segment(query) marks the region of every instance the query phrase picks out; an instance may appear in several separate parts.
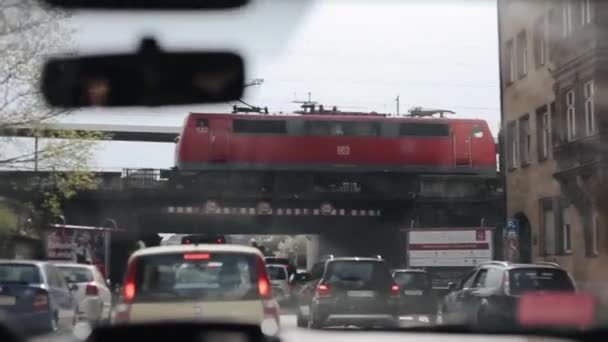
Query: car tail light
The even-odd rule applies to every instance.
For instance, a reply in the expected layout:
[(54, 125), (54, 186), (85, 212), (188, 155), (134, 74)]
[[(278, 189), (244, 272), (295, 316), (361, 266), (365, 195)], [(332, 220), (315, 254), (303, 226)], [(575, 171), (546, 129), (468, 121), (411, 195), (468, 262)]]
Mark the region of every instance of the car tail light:
[(184, 244), (190, 244), (193, 243), (189, 240), (184, 240)]
[(93, 283), (88, 283), (86, 286), (85, 290), (85, 294), (88, 296), (97, 296), (99, 293), (97, 285)]
[(319, 284), (316, 291), (318, 296), (323, 297), (327, 297), (331, 295), (331, 292), (329, 286), (326, 284)]
[(393, 284), (391, 287), (391, 296), (394, 297), (399, 297), (400, 295), (400, 288), (398, 284)]
[(218, 238), (217, 241), (218, 244), (223, 244), (224, 242), (224, 240), (220, 238)]
[(258, 278), (258, 289), (260, 297), (264, 299), (269, 299), (271, 296), (271, 287), (269, 279), (266, 271), (266, 267), (264, 262), (262, 258), (258, 258), (256, 261), (257, 266)]
[(135, 281), (136, 279), (137, 261), (135, 258), (129, 265), (127, 270), (125, 282), (123, 288), (123, 301), (128, 304), (132, 303), (135, 298), (136, 294), (136, 285)]
[(183, 259), (186, 260), (209, 260), (211, 257), (209, 253), (188, 253), (183, 255)]
[(32, 306), (37, 310), (44, 310), (48, 309), (49, 303), (48, 293), (44, 290), (40, 290), (35, 294)]

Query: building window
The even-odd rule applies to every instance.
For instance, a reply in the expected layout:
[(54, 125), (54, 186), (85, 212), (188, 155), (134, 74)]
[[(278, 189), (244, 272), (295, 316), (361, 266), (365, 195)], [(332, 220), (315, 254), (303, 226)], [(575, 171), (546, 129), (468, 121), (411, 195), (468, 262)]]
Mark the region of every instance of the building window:
[(567, 37), (571, 35), (572, 31), (572, 4), (570, 1), (566, 1), (562, 9), (562, 29), (563, 37)]
[(562, 227), (563, 252), (567, 254), (572, 252), (571, 230), (571, 228), (570, 224), (565, 223)]
[(519, 135), (521, 151), (521, 162), (522, 166), (530, 164), (531, 158), (530, 159), (531, 143), (531, 139), (529, 123), (529, 115), (525, 114), (520, 120), (519, 125)]
[(517, 54), (518, 76), (521, 78), (527, 75), (527, 70), (528, 64), (527, 66), (528, 56), (527, 44), (526, 31), (520, 32), (517, 36), (516, 49), (517, 47)]
[(573, 140), (576, 136), (576, 118), (575, 99), (575, 95), (574, 90), (571, 90), (566, 93), (566, 127), (567, 131), (566, 133), (567, 141)]
[(516, 120), (507, 125), (507, 131), (508, 161), (508, 165), (509, 169), (514, 169), (518, 167), (519, 161), (519, 145), (517, 135), (516, 124)]
[(514, 41), (510, 40), (506, 42), (505, 47), (505, 54), (506, 62), (505, 64), (507, 68), (506, 73), (508, 83), (511, 83), (515, 81), (515, 53), (514, 49), (513, 42)]
[(596, 131), (595, 119), (594, 108), (594, 84), (593, 79), (589, 81), (584, 83), (584, 97), (585, 101), (584, 106), (585, 112), (586, 134), (589, 135), (593, 135)]
[(549, 158), (549, 152), (551, 148), (551, 125), (550, 114), (548, 110), (548, 106), (544, 105), (536, 110), (537, 135), (538, 153), (538, 160), (540, 161), (545, 160)]
[(534, 53), (535, 63), (537, 68), (544, 65), (546, 61), (546, 32), (545, 17), (540, 17), (535, 21), (534, 28)]
[(543, 238), (544, 255), (555, 255), (556, 253), (555, 217), (553, 209), (550, 200), (546, 201), (541, 200), (541, 203), (545, 203), (542, 208), (543, 216)]
[(580, 0), (581, 10), (580, 8), (581, 14), (581, 24), (584, 25), (591, 23), (591, 1), (589, 0)]

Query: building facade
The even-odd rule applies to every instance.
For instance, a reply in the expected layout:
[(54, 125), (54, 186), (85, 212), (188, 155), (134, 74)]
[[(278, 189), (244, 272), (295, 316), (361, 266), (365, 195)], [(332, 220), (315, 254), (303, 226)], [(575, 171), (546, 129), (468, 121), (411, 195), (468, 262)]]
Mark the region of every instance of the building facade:
[(606, 234), (602, 229), (602, 215), (595, 200), (599, 182), (605, 172), (602, 165), (604, 150), (600, 143), (607, 137), (602, 115), (606, 110), (601, 101), (608, 68), (608, 49), (604, 48), (608, 30), (608, 7), (608, 3), (591, 0), (526, 0), (498, 0), (498, 7), (501, 79), (502, 125), (501, 133), (503, 161), (502, 166), (506, 183), (506, 216), (519, 225), (519, 261), (541, 260), (557, 262), (569, 271), (579, 283), (591, 286), (608, 280), (607, 261)]

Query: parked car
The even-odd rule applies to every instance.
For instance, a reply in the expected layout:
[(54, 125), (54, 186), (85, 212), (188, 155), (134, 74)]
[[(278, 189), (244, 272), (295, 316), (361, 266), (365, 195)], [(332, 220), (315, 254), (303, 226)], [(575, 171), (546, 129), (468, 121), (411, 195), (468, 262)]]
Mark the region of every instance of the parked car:
[(354, 325), (366, 327), (382, 326), (389, 327), (394, 327), (398, 326), (397, 301), (400, 295), (400, 288), (393, 280), (387, 263), (380, 258), (350, 257), (341, 257), (327, 260), (325, 264), (323, 275), (317, 285), (311, 301), (308, 322), (309, 328), (318, 329), (328, 326), (335, 326)]
[(428, 316), (435, 316), (437, 309), (437, 301), (432, 288), (432, 283), (429, 275), (426, 271), (419, 269), (398, 269), (392, 271), (392, 275), (395, 282), (399, 286), (401, 293), (398, 302), (398, 315), (426, 315), (429, 321), (434, 318)]
[(288, 274), (287, 267), (278, 264), (272, 265), (267, 265), (268, 274), (273, 290), (273, 295), (276, 299), (280, 301), (284, 301), (289, 299), (291, 295), (290, 287), (288, 279)]
[(74, 295), (78, 305), (78, 311), (79, 319), (83, 319), (95, 325), (109, 321), (111, 312), (112, 302), (112, 291), (98, 268), (92, 265), (87, 265), (72, 263), (56, 263), (55, 266), (59, 268), (69, 283), (75, 285)]
[(517, 325), (516, 311), (518, 299), (524, 293), (543, 291), (554, 291), (575, 292), (575, 284), (566, 271), (555, 264), (543, 263), (520, 264), (498, 261), (492, 261), (480, 265), (474, 269), (457, 284), (450, 283), (450, 292), (439, 305), (438, 316), (438, 322), (445, 324), (465, 324), (482, 327)]
[(271, 333), (279, 333), (279, 305), (271, 295), (271, 286), (263, 256), (259, 250), (253, 247), (225, 244), (193, 244), (155, 247), (138, 250), (130, 256), (122, 288), (121, 299), (113, 313), (112, 323), (146, 322), (168, 320), (217, 320), (231, 322), (262, 325)]
[(45, 333), (57, 331), (67, 332), (72, 330), (77, 320), (77, 303), (72, 291), (75, 287), (71, 289), (60, 271), (52, 264), (48, 262), (28, 260), (0, 260), (0, 314), (12, 326), (19, 328), (25, 333)]

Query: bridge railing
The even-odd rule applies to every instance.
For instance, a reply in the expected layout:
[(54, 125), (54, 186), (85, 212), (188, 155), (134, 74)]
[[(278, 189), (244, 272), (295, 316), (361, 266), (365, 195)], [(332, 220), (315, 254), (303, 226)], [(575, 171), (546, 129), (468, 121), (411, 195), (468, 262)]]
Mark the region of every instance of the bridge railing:
[(162, 173), (160, 169), (155, 169), (148, 168), (144, 169), (122, 169), (121, 182), (123, 188), (158, 188), (164, 186), (167, 179), (161, 176)]

